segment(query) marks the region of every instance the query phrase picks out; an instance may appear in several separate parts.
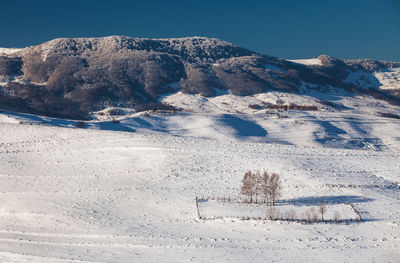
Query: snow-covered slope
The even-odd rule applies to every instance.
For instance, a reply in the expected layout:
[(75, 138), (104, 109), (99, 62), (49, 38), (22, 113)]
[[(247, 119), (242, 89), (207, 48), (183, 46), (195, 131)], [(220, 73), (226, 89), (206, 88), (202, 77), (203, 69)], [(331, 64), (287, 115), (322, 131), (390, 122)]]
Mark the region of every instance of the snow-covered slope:
[(381, 84), (380, 89), (385, 89), (400, 90), (400, 68), (392, 68), (394, 69), (390, 69), (383, 71), (374, 73), (374, 76), (378, 79)]
[(321, 65), (319, 66), (323, 65), (321, 61), (317, 58), (313, 58), (311, 59), (303, 59), (289, 60), (289, 61), (300, 64), (307, 65)]
[(14, 53), (15, 53), (22, 50), (21, 48), (1, 48), (0, 46), (0, 55), (8, 55)]
[[(56, 39), (12, 53), (7, 56), (0, 56), (0, 108), (64, 118), (87, 119), (93, 111), (104, 110), (105, 106), (129, 107), (139, 111), (150, 109), (171, 109), (169, 105), (160, 104), (159, 99), (174, 91), (211, 98), (216, 102), (225, 96), (218, 96), (222, 92), (232, 94), (238, 97), (262, 94), (278, 91), (301, 96), (307, 89), (302, 83), (307, 83), (315, 90), (319, 90), (328, 95), (331, 87), (348, 92), (347, 96), (368, 95), (400, 106), (400, 94), (393, 92), (397, 87), (400, 63), (368, 59), (352, 60), (343, 60), (324, 55), (315, 58), (290, 61), (258, 53), (219, 39), (203, 37), (194, 37), (163, 39), (138, 38), (123, 36), (110, 36), (98, 38), (66, 38)], [(371, 91), (363, 87), (384, 87)], [(182, 100), (182, 96), (174, 98)], [(243, 109), (233, 109), (240, 112)], [(253, 109), (260, 106), (254, 105)]]
[(382, 71), (372, 72), (373, 73), (365, 72), (358, 72), (350, 73), (346, 79), (349, 83), (353, 83), (362, 87), (367, 88), (372, 88), (384, 90), (400, 90), (400, 68), (394, 68), (392, 69), (386, 69)]
[[(303, 83), (299, 94), (276, 92), (263, 93), (250, 96), (238, 96), (222, 91), (215, 97), (205, 97), (198, 95), (178, 92), (162, 97), (161, 101), (181, 110), (182, 111), (149, 111), (137, 113), (131, 109), (112, 107), (92, 114), (94, 120), (83, 123), (85, 128), (95, 129), (168, 134), (173, 135), (227, 140), (236, 139), (253, 142), (273, 143), (353, 149), (397, 149), (399, 136), (395, 132), (399, 129), (400, 117), (400, 109), (396, 106), (368, 96), (352, 96), (342, 90), (329, 87), (316, 87), (308, 83)], [(3, 117), (5, 122), (52, 125), (71, 128), (76, 126), (77, 122), (33, 115), (8, 112)], [(322, 89), (329, 89), (329, 94), (324, 93)]]
[[(269, 261), (298, 262), (396, 262), (399, 257), (400, 236), (399, 187), (394, 183), (400, 179), (399, 152), (395, 147), (383, 147), (378, 151), (371, 149), (348, 149), (328, 148), (314, 143), (315, 137), (306, 138), (319, 130), (333, 140), (341, 130), (347, 130), (349, 125), (370, 136), (391, 137), (391, 143), (399, 145), (399, 121), (385, 118), (359, 119), (353, 116), (307, 116), (295, 115), (279, 119), (260, 116), (250, 119), (237, 115), (212, 116), (191, 114), (164, 115), (160, 113), (123, 120), (119, 123), (88, 123), (93, 129), (74, 129), (72, 121), (67, 121), (8, 113), (1, 118), (0, 155), (0, 261), (7, 262), (261, 262)], [(342, 201), (352, 203), (361, 213), (363, 222), (343, 224), (328, 223), (306, 224), (278, 221), (228, 219), (200, 220), (196, 212), (195, 197), (239, 197), (240, 180), (247, 169), (263, 169), (280, 173), (283, 179), (283, 199), (291, 199), (301, 205), (326, 201)], [(120, 126), (136, 127), (136, 132), (117, 132)], [(251, 141), (256, 137), (272, 138), (269, 144)], [(267, 207), (259, 204), (256, 213), (266, 215)], [(293, 145), (278, 143), (284, 139), (290, 141)], [(9, 119), (20, 120), (25, 123), (10, 123)], [(94, 128), (113, 129), (114, 131), (95, 130)], [(212, 210), (207, 210), (207, 216), (212, 216)]]

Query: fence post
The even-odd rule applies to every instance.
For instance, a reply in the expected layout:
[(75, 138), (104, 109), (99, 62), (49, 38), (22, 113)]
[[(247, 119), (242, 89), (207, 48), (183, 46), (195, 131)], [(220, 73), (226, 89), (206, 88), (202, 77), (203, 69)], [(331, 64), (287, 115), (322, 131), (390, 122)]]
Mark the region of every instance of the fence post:
[(196, 195), (195, 202), (197, 212), (198, 218), (201, 219), (201, 217), (199, 211), (198, 202), (198, 198)]

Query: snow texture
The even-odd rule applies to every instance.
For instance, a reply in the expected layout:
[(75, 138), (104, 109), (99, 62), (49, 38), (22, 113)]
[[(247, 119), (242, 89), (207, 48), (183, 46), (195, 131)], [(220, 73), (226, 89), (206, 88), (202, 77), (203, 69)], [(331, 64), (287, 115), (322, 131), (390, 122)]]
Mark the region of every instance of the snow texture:
[(22, 50), (23, 49), (17, 48), (0, 48), (0, 55), (8, 55)]
[(289, 61), (300, 64), (307, 65), (317, 65), (321, 66), (323, 65), (321, 61), (317, 58), (313, 58), (311, 59), (303, 59), (289, 60)]
[[(97, 120), (84, 123), (82, 128), (74, 128), (77, 122), (5, 111), (0, 115), (0, 201), (0, 262), (264, 262), (268, 261), (291, 262), (397, 262), (400, 256), (399, 157), (400, 147), (400, 120), (359, 112), (345, 110), (341, 112), (320, 111), (316, 112), (289, 111), (279, 113), (283, 116), (279, 120), (275, 114), (179, 113), (150, 112), (119, 117), (116, 121)], [(363, 217), (361, 222), (345, 224), (326, 223), (302, 224), (295, 222), (226, 218), (211, 220), (198, 219), (194, 197), (211, 196), (218, 197), (239, 196), (240, 180), (247, 169), (263, 169), (280, 174), (283, 180), (282, 199), (295, 201), (298, 215), (310, 204), (339, 201), (353, 204)], [(218, 207), (226, 203), (208, 206), (204, 202), (199, 209), (208, 216), (228, 215), (265, 216), (266, 208), (259, 205)], [(344, 219), (354, 215), (347, 205), (328, 206), (327, 218), (336, 209)], [(204, 107), (218, 109), (227, 94), (218, 102), (212, 101)], [(354, 98), (350, 103), (377, 103), (372, 100)], [(260, 95), (252, 100), (268, 99)], [(346, 100), (338, 100), (345, 108)]]
[(365, 88), (372, 88), (386, 90), (400, 90), (400, 68), (394, 68), (392, 69), (388, 69), (371, 73), (360, 71), (362, 72), (358, 72), (350, 73), (346, 79), (347, 82), (352, 83)]

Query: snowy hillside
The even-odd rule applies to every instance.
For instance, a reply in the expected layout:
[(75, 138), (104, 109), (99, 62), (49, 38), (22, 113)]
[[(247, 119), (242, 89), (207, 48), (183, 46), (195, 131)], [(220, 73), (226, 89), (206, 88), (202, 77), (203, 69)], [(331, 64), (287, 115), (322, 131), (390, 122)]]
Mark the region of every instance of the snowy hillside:
[[(290, 111), (271, 114), (218, 114), (214, 111), (223, 101), (212, 101), (205, 105), (212, 113), (189, 113), (147, 112), (122, 116), (112, 121), (91, 121), (83, 124), (81, 128), (74, 128), (78, 122), (10, 112), (0, 114), (1, 145), (0, 164), (2, 183), (0, 187), (0, 261), (5, 262), (245, 262), (263, 262), (267, 260), (285, 262), (394, 262), (400, 257), (399, 155), (400, 151), (400, 120), (359, 113), (320, 111), (314, 112)], [(240, 182), (246, 169), (264, 169), (281, 174), (283, 181), (282, 199), (294, 202), (298, 217), (302, 217), (301, 211), (324, 202), (333, 202), (326, 215), (330, 219), (338, 209), (343, 219), (355, 217), (350, 209), (339, 204), (352, 203), (364, 219), (360, 222), (303, 224), (294, 222), (263, 220), (242, 220), (231, 215), (266, 217), (268, 207), (261, 205), (241, 209), (224, 205), (223, 209), (211, 202), (202, 204), (200, 211), (206, 217), (223, 216), (214, 220), (198, 219), (194, 197), (225, 197), (240, 198)], [(253, 100), (265, 99), (254, 96)], [(277, 206), (283, 211), (288, 208)]]
[(374, 72), (370, 73), (366, 72), (355, 72), (348, 75), (346, 81), (353, 83), (365, 88), (370, 88), (386, 90), (400, 90), (400, 68), (394, 68), (392, 69), (386, 69), (382, 71)]
[(321, 61), (317, 58), (312, 58), (314, 59), (305, 59), (289, 60), (290, 61), (296, 63), (297, 63), (305, 65), (323, 65)]
[[(203, 37), (193, 37), (162, 39), (137, 38), (124, 36), (110, 36), (98, 38), (60, 38), (19, 50), (3, 49), (4, 54), (0, 55), (0, 109), (64, 118), (87, 120), (91, 118), (93, 112), (104, 110), (109, 106), (130, 108), (138, 112), (152, 109), (165, 110), (173, 108), (164, 97), (173, 93), (188, 95), (197, 95), (217, 101), (222, 98), (220, 94), (231, 94), (237, 97), (256, 96), (276, 92), (298, 95), (312, 96), (315, 90), (327, 95), (336, 95), (337, 89), (347, 97), (362, 96), (370, 96), (394, 105), (400, 105), (400, 94), (398, 90), (400, 63), (368, 59), (350, 60), (343, 60), (324, 55), (310, 59), (288, 60), (258, 53), (219, 39)], [(179, 96), (178, 100), (188, 100), (194, 96)], [(179, 104), (172, 99), (172, 104), (179, 106)], [(260, 108), (259, 104), (252, 107)]]

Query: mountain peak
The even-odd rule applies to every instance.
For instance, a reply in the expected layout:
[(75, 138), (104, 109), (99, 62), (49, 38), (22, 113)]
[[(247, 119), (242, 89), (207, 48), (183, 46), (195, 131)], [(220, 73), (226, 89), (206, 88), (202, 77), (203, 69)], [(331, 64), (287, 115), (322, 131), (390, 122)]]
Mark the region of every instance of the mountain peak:
[(51, 54), (56, 55), (81, 56), (91, 55), (100, 56), (106, 54), (118, 52), (128, 53), (138, 51), (165, 53), (181, 56), (191, 61), (197, 61), (207, 59), (216, 60), (222, 58), (226, 58), (251, 55), (256, 53), (246, 49), (225, 41), (215, 38), (202, 37), (168, 38), (159, 39), (141, 38), (137, 38), (125, 36), (109, 36), (97, 38), (58, 38), (44, 43), (40, 45), (27, 48), (20, 53), (22, 55), (28, 54), (33, 52), (38, 53), (46, 52), (46, 56)]

